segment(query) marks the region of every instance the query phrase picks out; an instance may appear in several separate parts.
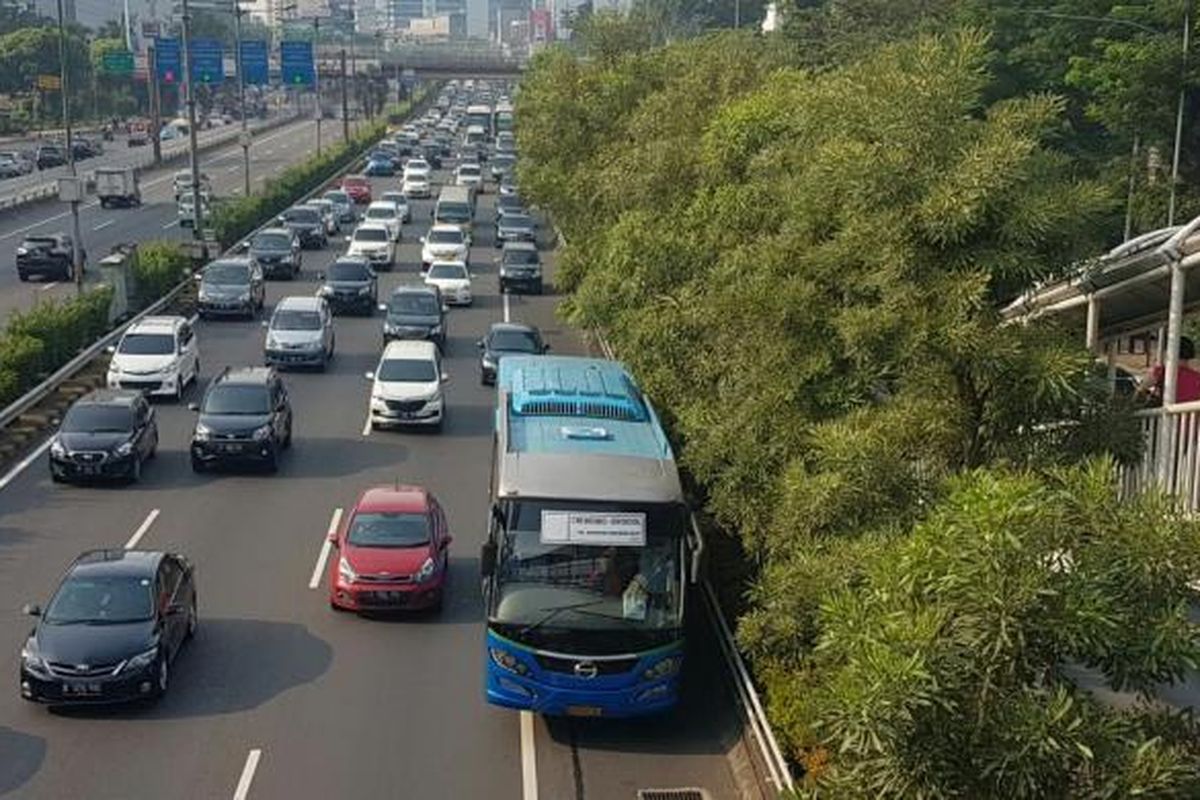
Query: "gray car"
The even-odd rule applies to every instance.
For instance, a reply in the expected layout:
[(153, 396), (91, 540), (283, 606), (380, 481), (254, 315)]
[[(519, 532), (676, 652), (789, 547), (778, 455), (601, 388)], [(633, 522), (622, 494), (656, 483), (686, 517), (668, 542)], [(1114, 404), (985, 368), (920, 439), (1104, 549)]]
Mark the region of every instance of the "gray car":
[(248, 258), (232, 258), (213, 261), (197, 276), (200, 282), (197, 303), (197, 312), (201, 318), (216, 316), (243, 316), (251, 318), (263, 307), (265, 300), (265, 290), (261, 268)]
[(346, 192), (339, 190), (330, 190), (323, 195), (323, 199), (330, 201), (333, 205), (334, 211), (340, 224), (354, 223), (357, 219), (354, 202)]
[(280, 299), (269, 322), (263, 322), (267, 329), (264, 346), (265, 365), (278, 367), (311, 366), (324, 370), (334, 353), (335, 341), (332, 313), (323, 297), (301, 296), (292, 296)]
[(518, 213), (505, 213), (496, 220), (495, 248), (501, 248), (505, 242), (536, 242), (537, 236), (536, 222), (530, 215)]

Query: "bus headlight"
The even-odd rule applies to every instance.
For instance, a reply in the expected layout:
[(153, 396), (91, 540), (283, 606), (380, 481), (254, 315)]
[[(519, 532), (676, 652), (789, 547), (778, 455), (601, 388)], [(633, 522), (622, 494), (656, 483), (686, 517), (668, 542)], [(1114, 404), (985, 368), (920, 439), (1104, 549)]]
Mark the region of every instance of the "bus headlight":
[(657, 662), (657, 663), (645, 670), (642, 677), (646, 681), (662, 679), (679, 673), (682, 663), (682, 656), (669, 656)]
[(493, 662), (502, 669), (515, 674), (522, 676), (528, 675), (529, 671), (528, 667), (519, 659), (507, 651), (502, 649), (493, 647), (489, 649), (489, 654)]

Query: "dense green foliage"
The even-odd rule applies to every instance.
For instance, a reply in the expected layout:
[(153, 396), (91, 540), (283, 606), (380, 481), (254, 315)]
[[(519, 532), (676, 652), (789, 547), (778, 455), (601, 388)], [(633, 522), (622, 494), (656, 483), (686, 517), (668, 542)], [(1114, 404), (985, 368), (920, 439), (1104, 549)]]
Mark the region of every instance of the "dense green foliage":
[(178, 242), (159, 241), (140, 244), (138, 251), (138, 257), (132, 269), (134, 284), (136, 288), (135, 308), (139, 310), (146, 307), (163, 296), (186, 277), (185, 272), (192, 266), (190, 257)]
[(102, 286), (70, 300), (44, 302), (25, 312), (15, 312), (0, 335), (0, 407), (4, 407), (37, 384), (93, 342), (108, 329), (112, 289)]
[(222, 246), (228, 247), (274, 216), (279, 214), (333, 177), (362, 155), (383, 136), (386, 126), (384, 122), (366, 126), (348, 141), (340, 141), (323, 149), (322, 154), (287, 168), (275, 177), (268, 179), (260, 192), (219, 205), (214, 210), (213, 227)]
[(516, 116), (523, 191), (552, 213), (566, 240), (557, 279), (569, 320), (601, 331), (657, 401), (707, 508), (759, 566), (738, 633), (771, 700), (769, 711), (792, 756), (807, 767), (807, 790), (825, 797), (1047, 797), (1194, 796), (1200, 787), (1193, 733), (1183, 722), (1143, 712), (1117, 713), (1080, 688), (1080, 675), (1106, 687), (1153, 694), (1159, 681), (1175, 679), (1200, 659), (1200, 636), (1186, 614), (1198, 526), (1174, 518), (1157, 498), (1117, 505), (1114, 466), (1140, 457), (1140, 439), (1128, 409), (1111, 398), (1079, 340), (1048, 325), (1001, 326), (996, 309), (1019, 290), (1102, 247), (1120, 203), (1105, 176), (1081, 166), (1063, 135), (1071, 101), (1053, 93), (1007, 93), (990, 36), (976, 28), (926, 34), (900, 10), (887, 35), (862, 45), (863, 24), (833, 33), (819, 62), (786, 39), (719, 34), (655, 49), (614, 18), (603, 36), (582, 37), (586, 60), (556, 49), (540, 54), (522, 85)]

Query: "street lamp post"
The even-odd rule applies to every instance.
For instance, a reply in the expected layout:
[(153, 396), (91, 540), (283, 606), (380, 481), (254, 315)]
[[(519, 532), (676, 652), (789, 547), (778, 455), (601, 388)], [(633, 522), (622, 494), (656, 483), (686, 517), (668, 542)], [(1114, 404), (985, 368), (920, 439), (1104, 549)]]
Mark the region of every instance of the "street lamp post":
[(314, 37), (313, 45), (314, 61), (314, 86), (316, 97), (316, 150), (318, 158), (321, 153), (321, 126), (323, 114), (320, 83), (320, 17), (313, 17)]
[(238, 83), (238, 90), (240, 113), (240, 125), (241, 129), (240, 140), (243, 156), (244, 193), (248, 198), (251, 193), (250, 164), (249, 150), (251, 142), (246, 113), (245, 92), (245, 79), (242, 52), (242, 42), (241, 19), (245, 12), (240, 5), (240, 0), (232, 0), (232, 7), (235, 24), (235, 59)]
[(72, 222), (72, 271), (77, 290), (82, 291), (83, 281), (83, 265), (79, 210), (79, 189), (73, 142), (73, 136), (70, 109), (68, 55), (64, 17), (63, 0), (57, 0), (57, 21), (60, 57), (60, 89), (63, 123), (65, 131), (67, 163), (73, 185), (70, 203)]
[(189, 133), (189, 154), (191, 178), (191, 192), (193, 203), (193, 239), (202, 239), (203, 214), (197, 140), (195, 104), (195, 90), (191, 68), (190, 43), (190, 28), (191, 20), (188, 0), (182, 0), (182, 64)]

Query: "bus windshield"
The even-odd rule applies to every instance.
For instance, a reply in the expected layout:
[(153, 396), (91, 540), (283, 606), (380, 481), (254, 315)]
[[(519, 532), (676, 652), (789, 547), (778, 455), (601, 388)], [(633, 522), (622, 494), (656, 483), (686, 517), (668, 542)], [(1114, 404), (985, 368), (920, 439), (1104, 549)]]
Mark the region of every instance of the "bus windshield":
[[(528, 500), (505, 504), (506, 530), (500, 544), (495, 589), (491, 598), (490, 623), (511, 639), (537, 647), (565, 649), (582, 655), (627, 652), (667, 644), (680, 636), (683, 585), (682, 547), (687, 518), (683, 505), (640, 505), (566, 501)], [(542, 523), (571, 512), (597, 513), (630, 512), (645, 514), (645, 544), (641, 546), (580, 544), (548, 542)]]

